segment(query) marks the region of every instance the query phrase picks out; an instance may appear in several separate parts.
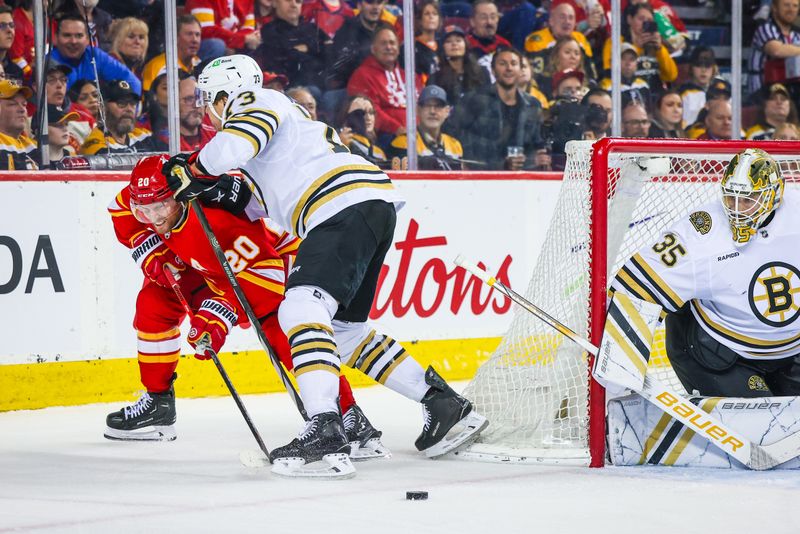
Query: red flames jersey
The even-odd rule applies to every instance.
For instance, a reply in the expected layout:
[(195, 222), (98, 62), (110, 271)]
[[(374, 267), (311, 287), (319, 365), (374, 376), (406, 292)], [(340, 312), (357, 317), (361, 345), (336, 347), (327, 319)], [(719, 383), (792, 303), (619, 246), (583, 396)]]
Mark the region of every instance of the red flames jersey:
[[(221, 247), (256, 315), (260, 319), (276, 310), (283, 297), (286, 274), (300, 241), (286, 233), (280, 234), (268, 228), (261, 220), (252, 221), (217, 208), (204, 208), (205, 213)], [(166, 245), (188, 266), (201, 274), (213, 292), (227, 299), (235, 308), (240, 318), (244, 318), (244, 314), (194, 211), (189, 208), (185, 217), (174, 230), (161, 236)], [(136, 237), (143, 232), (152, 231), (151, 227), (136, 220), (131, 211), (129, 192), (127, 186), (116, 197), (109, 207), (118, 240), (129, 248)]]

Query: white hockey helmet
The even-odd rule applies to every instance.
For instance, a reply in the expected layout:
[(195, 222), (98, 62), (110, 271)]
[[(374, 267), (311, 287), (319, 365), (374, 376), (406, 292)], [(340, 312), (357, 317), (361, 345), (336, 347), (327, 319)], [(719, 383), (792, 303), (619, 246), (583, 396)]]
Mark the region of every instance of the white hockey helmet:
[(249, 56), (241, 54), (237, 54), (216, 59), (207, 65), (202, 71), (198, 80), (198, 88), (201, 92), (204, 104), (208, 107), (211, 113), (219, 120), (223, 120), (212, 106), (217, 99), (221, 93), (225, 93), (228, 97), (246, 90), (261, 89), (263, 80), (263, 74), (257, 62)]

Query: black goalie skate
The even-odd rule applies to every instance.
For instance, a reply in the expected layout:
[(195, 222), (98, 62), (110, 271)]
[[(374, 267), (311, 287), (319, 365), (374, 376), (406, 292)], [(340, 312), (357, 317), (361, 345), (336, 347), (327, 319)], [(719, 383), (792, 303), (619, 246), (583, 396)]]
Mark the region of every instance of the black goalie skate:
[(387, 458), (391, 457), (391, 453), (382, 443), (380, 439), (382, 432), (374, 428), (358, 405), (354, 404), (345, 412), (343, 419), (343, 424), (346, 435), (351, 447), (350, 458), (355, 461), (366, 460), (374, 458)]
[(486, 418), (475, 412), (470, 401), (459, 395), (437, 374), (433, 368), (429, 366), (425, 375), (425, 382), (431, 386), (421, 401), (425, 420), (423, 431), (414, 443), (419, 451), (424, 451), (427, 457), (436, 458), (448, 453), (457, 451), (471, 443), (488, 425)]
[(287, 445), (275, 449), (269, 454), (273, 465), (272, 472), (280, 476), (295, 477), (340, 478), (349, 478), (355, 475), (355, 469), (349, 459), (350, 445), (345, 434), (341, 418), (337, 412), (326, 412), (312, 417), (307, 423), (300, 435)]
[(107, 416), (107, 426), (103, 437), (114, 440), (143, 441), (171, 441), (176, 439), (176, 434), (174, 426), (176, 420), (175, 399), (174, 389), (171, 385), (168, 390), (162, 393), (144, 393), (137, 402)]

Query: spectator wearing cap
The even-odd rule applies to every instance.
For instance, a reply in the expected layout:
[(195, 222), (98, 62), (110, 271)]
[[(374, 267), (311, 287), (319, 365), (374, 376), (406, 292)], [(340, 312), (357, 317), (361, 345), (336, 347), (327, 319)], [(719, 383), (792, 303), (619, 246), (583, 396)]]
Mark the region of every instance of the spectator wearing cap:
[(317, 103), (312, 93), (306, 88), (302, 86), (295, 86), (285, 92), (285, 94), (291, 98), (297, 103), (301, 105), (309, 114), (310, 118), (313, 120), (317, 120)]
[(49, 59), (45, 65), (45, 81), (46, 103), (51, 105), (68, 108), (69, 104), (67, 97), (67, 81), (72, 69), (66, 65), (57, 63)]
[(354, 16), (354, 10), (343, 0), (312, 0), (303, 2), (301, 18), (305, 21), (316, 26), (326, 35), (328, 39), (332, 40), (338, 31), (346, 21)]
[(541, 134), (542, 110), (538, 101), (520, 91), (517, 86), (521, 65), (521, 53), (512, 49), (502, 49), (497, 51), (492, 59), (492, 66), (496, 80), (494, 84), (481, 87), (466, 95), (453, 112), (447, 130), (461, 141), (466, 159), (482, 162), (482, 169), (499, 170), (519, 170), (525, 168), (536, 168), (542, 164), (542, 158), (549, 157), (543, 150), (544, 144)]
[[(416, 94), (410, 97), (406, 94), (405, 73), (399, 66), (398, 59), (400, 50), (394, 28), (384, 24), (374, 33), (371, 54), (353, 74), (346, 89), (350, 95), (363, 94), (369, 97), (375, 106), (376, 116), (376, 130), (379, 136), (387, 136), (389, 141), (395, 136), (405, 133), (405, 122), (406, 106), (409, 98), (415, 99)], [(422, 85), (419, 76), (415, 75), (417, 89)]]
[(705, 132), (697, 138), (704, 140), (728, 140), (732, 138), (732, 111), (730, 99), (718, 98), (707, 103), (707, 110), (704, 120)]
[(581, 71), (584, 75), (584, 79), (587, 83), (594, 80), (591, 76), (587, 76), (584, 69), (583, 52), (578, 42), (572, 36), (558, 38), (554, 46), (548, 50), (548, 60), (544, 71), (538, 74), (533, 73), (539, 87), (545, 95), (552, 99), (555, 98), (555, 87), (553, 83), (553, 77), (556, 72), (567, 70)]
[(558, 71), (553, 76), (552, 80), (553, 94), (553, 101), (562, 100), (577, 101), (582, 99), (588, 89), (585, 83), (585, 77), (583, 72), (577, 69), (571, 68)]
[(796, 107), (790, 96), (788, 89), (781, 82), (762, 87), (761, 104), (758, 109), (756, 124), (747, 130), (745, 137), (750, 140), (767, 140), (772, 139), (777, 128), (787, 123), (798, 124), (798, 115)]
[(111, 46), (110, 55), (122, 63), (141, 80), (149, 41), (149, 29), (145, 22), (135, 17), (126, 17), (114, 21), (111, 26), (110, 31)]
[(687, 134), (683, 127), (683, 106), (680, 93), (676, 90), (667, 90), (659, 95), (654, 107), (654, 112), (649, 131), (648, 137), (655, 138), (686, 138)]
[[(525, 52), (531, 61), (534, 76), (540, 75), (544, 73), (553, 48), (559, 39), (571, 39), (579, 49), (578, 53), (582, 53), (581, 61), (583, 70), (589, 73), (591, 78), (595, 78), (593, 60), (593, 51), (585, 36), (576, 29), (576, 13), (572, 2), (560, 0), (552, 2), (547, 26), (530, 34), (525, 41)], [(577, 66), (565, 66), (564, 68), (577, 68)]]
[[(176, 44), (179, 69), (189, 74), (200, 64), (201, 60), (198, 54), (202, 41), (200, 24), (193, 15), (184, 15), (179, 17), (176, 24), (177, 30), (177, 40)], [(145, 65), (142, 74), (142, 86), (145, 91), (149, 91), (153, 82), (157, 77), (166, 72), (166, 54), (162, 53), (154, 57)]]
[(371, 54), (372, 39), (379, 25), (385, 1), (381, 0), (375, 1), (360, 0), (357, 4), (358, 8), (358, 15), (345, 21), (334, 37), (332, 46), (328, 49), (330, 55), (326, 62), (327, 68), (326, 77), (326, 87), (333, 90), (345, 88), (352, 74), (364, 61)]
[(491, 84), (489, 72), (478, 64), (474, 56), (468, 52), (468, 45), (465, 32), (461, 27), (454, 25), (444, 27), (444, 32), (441, 43), (437, 50), (439, 70), (432, 74), (427, 83), (442, 87), (447, 94), (448, 100), (452, 105), (457, 105), (465, 94), (482, 86)]
[[(255, 30), (254, 0), (186, 0), (186, 11), (195, 17), (201, 26), (202, 38), (205, 43), (214, 40), (222, 41), (225, 48), (244, 53), (255, 51), (261, 43), (261, 34)], [(212, 59), (211, 55), (207, 57), (201, 52), (201, 59)]]
[[(787, 82), (787, 66), (796, 73), (800, 68), (800, 30), (794, 25), (800, 13), (800, 6), (796, 0), (772, 0), (770, 18), (757, 28), (751, 44), (751, 55), (749, 63), (749, 88), (751, 94), (756, 94), (764, 83)], [(792, 95), (797, 98), (797, 94)]]
[(631, 138), (642, 138), (647, 137), (651, 126), (651, 122), (645, 105), (641, 102), (632, 100), (623, 108), (622, 115), (622, 137)]
[(291, 84), (305, 85), (318, 94), (324, 86), (325, 48), (333, 43), (316, 25), (300, 20), (302, 0), (273, 0), (274, 19), (260, 30), (262, 43), (256, 51), (256, 56), (264, 70), (287, 76)]
[(111, 80), (102, 90), (105, 101), (105, 134), (98, 126), (88, 135), (79, 153), (89, 155), (115, 153), (145, 152), (154, 151), (151, 131), (136, 126), (136, 112), (140, 99), (139, 93), (135, 92), (126, 80)]
[(13, 58), (11, 52), (15, 37), (15, 23), (13, 19), (12, 10), (9, 6), (0, 5), (0, 63), (4, 69), (6, 78), (12, 79), (21, 82), (24, 80), (25, 76), (23, 69), (18, 63), (19, 61), (30, 70), (23, 58)]
[(265, 88), (274, 90), (279, 92), (284, 93), (286, 88), (289, 84), (289, 79), (285, 75), (272, 72), (264, 72), (263, 75), (262, 86)]
[(68, 129), (69, 122), (80, 119), (78, 114), (53, 105), (47, 105), (48, 121), (48, 141), (49, 159), (51, 168), (55, 168), (55, 164), (64, 157), (75, 155), (75, 151), (70, 141), (70, 135)]
[(370, 98), (364, 95), (354, 95), (349, 97), (342, 103), (342, 107), (338, 110), (335, 124), (339, 129), (339, 136), (342, 143), (353, 153), (382, 168), (387, 168), (389, 164), (387, 157), (383, 150), (377, 145), (376, 118), (375, 108)]
[(33, 17), (33, 0), (19, 0), (16, 5), (12, 13), (13, 20), (15, 24), (15, 32), (13, 44), (9, 52), (10, 56), (15, 59), (18, 66), (23, 69), (24, 76), (32, 75), (32, 67), (34, 60), (35, 51)]
[(28, 123), (27, 110), (27, 101), (32, 95), (32, 91), (27, 87), (19, 85), (8, 79), (0, 80), (0, 170), (34, 170), (38, 168), (31, 155), (36, 148), (36, 143), (24, 133)]
[[(651, 101), (651, 92), (649, 84), (647, 80), (637, 75), (638, 63), (638, 51), (632, 44), (623, 42), (621, 46), (620, 78), (621, 82), (620, 90), (624, 101), (638, 100), (649, 106)], [(609, 73), (599, 84), (602, 89), (611, 92), (612, 88), (612, 81)]]
[(51, 51), (50, 58), (56, 62), (68, 65), (72, 70), (68, 78), (68, 87), (78, 79), (95, 79), (95, 64), (97, 75), (101, 82), (111, 80), (125, 80), (135, 92), (141, 93), (141, 82), (127, 67), (102, 50), (95, 48), (91, 53), (88, 49), (89, 41), (85, 21), (77, 14), (68, 14), (57, 20), (55, 36), (55, 48)]
[[(435, 85), (428, 85), (421, 93), (418, 103), (418, 116), (419, 122), (417, 130), (416, 147), (418, 157), (419, 169), (424, 170), (462, 170), (463, 149), (460, 142), (452, 136), (442, 133), (442, 127), (450, 112), (446, 93), (443, 88)], [(408, 141), (406, 133), (396, 137), (392, 142), (387, 154), (392, 161), (392, 168), (407, 168), (407, 164), (400, 163), (406, 161)]]
[(56, 19), (68, 14), (88, 22), (89, 35), (93, 46), (101, 48), (104, 52), (109, 52), (111, 48), (110, 28), (113, 18), (109, 13), (97, 6), (99, 0), (65, 0), (61, 5), (56, 15)]
[(689, 64), (689, 78), (679, 89), (683, 103), (683, 116), (684, 124), (691, 124), (695, 122), (701, 109), (705, 106), (706, 98), (706, 93), (710, 87), (718, 79), (719, 71), (713, 49), (706, 46), (698, 46), (691, 52)]
[(706, 127), (705, 122), (706, 117), (710, 103), (716, 100), (731, 100), (731, 88), (729, 83), (725, 80), (717, 77), (711, 84), (708, 90), (706, 91), (705, 104), (698, 114), (695, 122), (690, 125), (685, 127), (688, 137), (694, 139), (700, 138), (705, 132)]
[[(668, 84), (676, 80), (678, 73), (677, 65), (663, 42), (655, 21), (653, 9), (648, 3), (640, 4), (629, 3), (623, 14), (622, 35), (623, 42), (631, 43), (635, 48), (638, 55), (636, 75), (646, 80), (652, 92), (658, 92)], [(603, 59), (603, 70), (610, 71), (611, 66), (611, 38), (607, 38), (604, 44), (602, 53)]]

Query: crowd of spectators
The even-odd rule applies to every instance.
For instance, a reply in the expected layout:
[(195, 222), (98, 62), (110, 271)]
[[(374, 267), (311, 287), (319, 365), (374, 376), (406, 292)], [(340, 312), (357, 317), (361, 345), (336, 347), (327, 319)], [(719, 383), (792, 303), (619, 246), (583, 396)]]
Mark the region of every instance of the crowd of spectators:
[[(418, 120), (416, 146), (421, 169), (546, 170), (563, 168), (566, 142), (577, 139), (596, 139), (610, 134), (611, 112), (610, 0), (416, 0), (413, 18), (414, 36), (405, 35), (401, 0), (178, 0), (177, 25), (180, 143), (181, 151), (197, 150), (215, 134), (201, 107), (196, 78), (203, 66), (224, 54), (250, 54), (264, 69), (264, 86), (288, 94), (314, 118), (333, 125), (345, 145), (381, 167), (401, 169), (407, 166), (406, 107), (416, 106)], [(36, 145), (46, 142), (51, 163), (69, 155), (162, 151), (169, 147), (163, 1), (147, 0), (49, 0), (48, 51), (42, 95), (37, 93), (34, 77), (33, 0), (0, 0), (0, 169), (34, 169), (43, 158)], [(623, 137), (727, 139), (732, 137), (731, 89), (712, 47), (695, 44), (669, 0), (622, 0), (622, 39), (620, 50)], [(797, 104), (800, 93), (800, 31), (794, 25), (800, 13), (800, 0), (749, 0), (744, 3), (758, 22), (750, 43), (745, 102), (750, 111), (741, 134), (752, 140), (800, 138)], [(407, 94), (404, 46), (413, 46), (416, 94)], [(712, 6), (724, 18), (728, 3), (715, 0), (673, 0), (684, 5)], [(39, 110), (47, 110), (46, 130)]]

